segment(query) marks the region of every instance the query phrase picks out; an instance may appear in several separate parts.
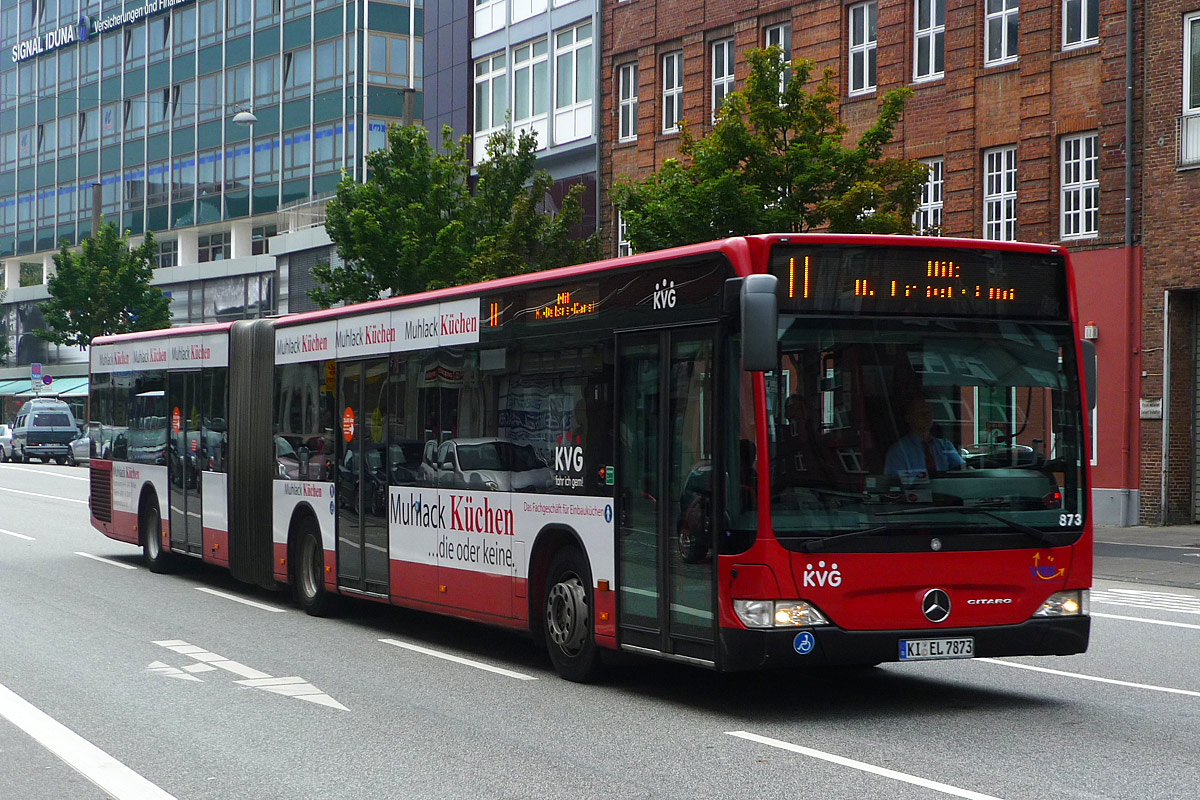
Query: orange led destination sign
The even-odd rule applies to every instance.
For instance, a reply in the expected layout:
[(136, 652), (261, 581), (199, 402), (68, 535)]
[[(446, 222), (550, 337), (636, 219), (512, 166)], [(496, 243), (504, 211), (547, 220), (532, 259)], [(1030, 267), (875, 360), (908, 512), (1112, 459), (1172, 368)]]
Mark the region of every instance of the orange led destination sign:
[(1046, 319), (1067, 319), (1065, 264), (1059, 255), (951, 248), (819, 245), (809, 247), (788, 244), (777, 246), (772, 253), (771, 270), (780, 280), (780, 310), (803, 312), (840, 311), (864, 314), (945, 314), (967, 316)]
[(597, 311), (598, 288), (594, 283), (568, 288), (558, 288), (546, 291), (531, 291), (529, 296), (532, 320), (537, 322), (561, 320), (594, 315)]

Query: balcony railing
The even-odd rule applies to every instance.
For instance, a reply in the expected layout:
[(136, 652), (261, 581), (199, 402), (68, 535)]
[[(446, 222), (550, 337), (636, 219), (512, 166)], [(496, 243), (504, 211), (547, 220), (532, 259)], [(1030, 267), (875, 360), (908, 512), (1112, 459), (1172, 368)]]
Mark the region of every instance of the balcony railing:
[(306, 229), (324, 224), (325, 220), (326, 205), (331, 198), (335, 196), (337, 192), (327, 192), (289, 204), (280, 207), (281, 223), (280, 233), (287, 233)]
[(1180, 115), (1176, 117), (1176, 138), (1178, 143), (1177, 158), (1177, 168), (1200, 167), (1200, 113)]

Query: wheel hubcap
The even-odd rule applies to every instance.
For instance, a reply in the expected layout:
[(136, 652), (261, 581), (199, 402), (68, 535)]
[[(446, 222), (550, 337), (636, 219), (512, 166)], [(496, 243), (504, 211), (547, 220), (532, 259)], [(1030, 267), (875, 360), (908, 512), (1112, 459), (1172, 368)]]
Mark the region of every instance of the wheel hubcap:
[(546, 618), (547, 629), (551, 639), (567, 655), (575, 655), (582, 649), (588, 632), (590, 620), (583, 584), (577, 576), (571, 575), (565, 577), (551, 588), (547, 599)]
[(314, 540), (310, 537), (306, 537), (304, 541), (304, 550), (302, 561), (304, 565), (302, 577), (302, 587), (306, 597), (311, 598), (316, 597), (321, 565), (317, 549), (314, 545)]

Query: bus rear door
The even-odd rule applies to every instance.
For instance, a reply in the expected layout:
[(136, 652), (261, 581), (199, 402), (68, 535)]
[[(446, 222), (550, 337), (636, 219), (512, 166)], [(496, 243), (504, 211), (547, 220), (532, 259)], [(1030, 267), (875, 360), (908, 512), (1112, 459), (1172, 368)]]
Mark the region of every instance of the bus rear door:
[(202, 469), (200, 449), (199, 372), (171, 372), (167, 378), (168, 447), (167, 451), (170, 543), (173, 550), (198, 554), (202, 552), (202, 514), (201, 475)]

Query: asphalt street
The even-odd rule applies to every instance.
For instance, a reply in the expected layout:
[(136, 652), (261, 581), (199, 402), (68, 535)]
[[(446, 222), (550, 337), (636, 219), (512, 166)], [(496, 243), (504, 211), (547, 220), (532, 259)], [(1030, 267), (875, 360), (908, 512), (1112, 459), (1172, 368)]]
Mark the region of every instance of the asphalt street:
[(194, 563), (174, 575), (152, 575), (140, 562), (140, 550), (105, 538), (87, 524), (87, 469), (0, 463), (0, 800), (193, 800), (381, 798), (948, 798), (1194, 798), (1200, 795), (1200, 669), (1200, 565), (1200, 530), (1098, 529), (1091, 648), (1081, 657), (923, 662), (870, 669), (778, 674), (720, 675), (681, 665), (641, 661), (616, 666), (602, 685), (580, 686), (556, 678), (545, 655), (516, 633), (363, 602), (328, 620), (306, 616), (283, 595), (238, 584), (222, 571)]

